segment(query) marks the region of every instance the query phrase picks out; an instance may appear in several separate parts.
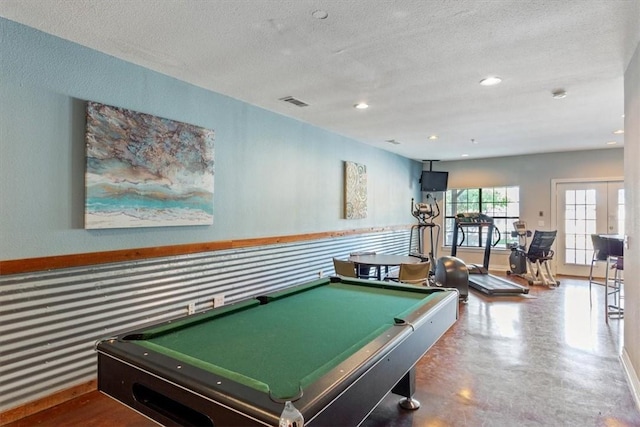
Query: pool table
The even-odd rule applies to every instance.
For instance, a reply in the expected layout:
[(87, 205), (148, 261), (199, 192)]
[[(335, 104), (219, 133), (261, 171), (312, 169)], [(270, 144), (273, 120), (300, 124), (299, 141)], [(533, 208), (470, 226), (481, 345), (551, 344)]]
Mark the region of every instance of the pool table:
[(262, 425), (277, 426), (286, 401), (290, 399), (303, 416), (307, 426), (354, 426), (360, 424), (390, 391), (408, 398), (401, 404), (414, 409), (420, 404), (411, 399), (415, 385), (414, 365), (458, 318), (458, 295), (456, 290), (421, 287), (359, 279), (328, 277), (245, 301), (131, 331), (97, 342), (99, 390), (163, 425), (232, 426)]

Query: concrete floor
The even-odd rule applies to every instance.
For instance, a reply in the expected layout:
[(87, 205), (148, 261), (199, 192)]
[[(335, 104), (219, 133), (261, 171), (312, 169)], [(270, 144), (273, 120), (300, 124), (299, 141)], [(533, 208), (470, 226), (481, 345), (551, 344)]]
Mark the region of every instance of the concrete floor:
[(588, 281), (562, 278), (560, 288), (532, 287), (529, 294), (515, 297), (488, 297), (472, 292), (467, 305), (461, 305), (460, 320), (429, 352), (418, 365), (416, 397), (423, 405), (415, 412), (407, 412), (397, 408), (395, 396), (389, 395), (362, 425), (369, 427), (380, 426), (493, 426), (605, 426), (609, 427), (640, 426), (640, 416), (626, 379), (620, 358), (624, 320), (611, 319), (606, 326), (604, 314), (604, 287), (594, 287), (592, 310), (590, 309)]
[[(528, 295), (490, 298), (472, 291), (467, 304), (461, 304), (460, 320), (446, 333), (417, 365), (417, 390), (414, 396), (423, 405), (417, 411), (407, 411), (397, 407), (398, 396), (389, 394), (362, 425), (368, 427), (401, 427), (490, 426), (494, 427), (545, 426), (615, 427), (640, 426), (640, 415), (626, 380), (620, 358), (624, 320), (610, 320), (609, 325), (605, 324), (603, 301), (604, 288), (595, 286), (593, 309), (589, 304), (589, 290), (587, 281), (561, 278), (561, 286), (556, 289), (533, 287)], [(92, 393), (9, 425), (13, 427), (38, 426), (75, 426), (98, 427), (153, 426), (152, 422), (97, 392)]]

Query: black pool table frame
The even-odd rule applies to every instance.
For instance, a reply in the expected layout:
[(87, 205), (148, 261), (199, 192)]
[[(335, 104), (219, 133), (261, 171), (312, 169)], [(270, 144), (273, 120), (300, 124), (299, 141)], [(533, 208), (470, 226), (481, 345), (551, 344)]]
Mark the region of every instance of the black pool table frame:
[[(110, 338), (97, 343), (98, 363), (98, 388), (106, 394), (163, 425), (226, 426), (268, 425), (277, 427), (283, 404), (270, 399), (268, 394), (137, 345), (120, 338)], [(410, 399), (414, 392), (415, 382), (414, 365), (458, 318), (458, 292), (450, 289), (424, 288), (424, 292), (434, 294), (429, 302), (405, 318), (406, 323), (392, 328), (382, 336), (376, 338), (305, 389), (303, 395), (294, 404), (304, 417), (306, 426), (355, 426), (361, 423), (390, 391)], [(133, 330), (124, 337), (137, 333)], [(343, 279), (330, 278), (334, 281)]]

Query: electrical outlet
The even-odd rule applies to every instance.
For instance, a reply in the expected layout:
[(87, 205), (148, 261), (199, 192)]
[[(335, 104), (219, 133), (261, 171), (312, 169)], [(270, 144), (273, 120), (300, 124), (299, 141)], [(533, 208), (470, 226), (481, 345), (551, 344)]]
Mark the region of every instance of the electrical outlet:
[(216, 295), (215, 297), (214, 295), (213, 304), (214, 308), (223, 306), (225, 303), (225, 299), (224, 295)]
[(188, 315), (191, 315), (195, 313), (196, 309), (196, 303), (194, 302), (190, 302), (187, 307)]

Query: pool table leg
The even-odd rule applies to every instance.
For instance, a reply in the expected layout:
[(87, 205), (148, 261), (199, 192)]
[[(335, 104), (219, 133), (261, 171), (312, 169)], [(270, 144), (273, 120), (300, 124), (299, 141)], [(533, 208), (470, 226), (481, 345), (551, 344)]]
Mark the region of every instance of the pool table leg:
[(406, 397), (400, 401), (399, 404), (402, 408), (410, 410), (417, 410), (420, 406), (420, 402), (412, 398), (415, 391), (415, 367), (414, 365), (403, 377), (394, 387), (391, 391), (396, 394)]

